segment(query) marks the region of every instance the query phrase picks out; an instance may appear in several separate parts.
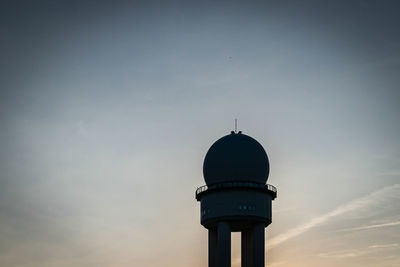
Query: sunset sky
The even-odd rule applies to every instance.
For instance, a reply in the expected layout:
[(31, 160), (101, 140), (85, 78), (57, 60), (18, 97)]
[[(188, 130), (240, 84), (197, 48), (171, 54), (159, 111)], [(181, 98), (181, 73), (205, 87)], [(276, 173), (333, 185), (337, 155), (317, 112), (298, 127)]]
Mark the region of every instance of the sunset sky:
[[(85, 267), (165, 266), (207, 267), (207, 230), (200, 225), (200, 208), (194, 197), (196, 188), (203, 185), (202, 161), (211, 144), (234, 129), (234, 119), (238, 117), (238, 128), (261, 143), (269, 154), (271, 170), (268, 182), (278, 188), (278, 197), (273, 203), (273, 222), (266, 230), (266, 266), (293, 267), (378, 267), (400, 266), (400, 3), (396, 1), (347, 0), (343, 1), (58, 1), (5, 0), (0, 6), (0, 266), (9, 267)], [(232, 234), (232, 266), (240, 267), (240, 235)]]

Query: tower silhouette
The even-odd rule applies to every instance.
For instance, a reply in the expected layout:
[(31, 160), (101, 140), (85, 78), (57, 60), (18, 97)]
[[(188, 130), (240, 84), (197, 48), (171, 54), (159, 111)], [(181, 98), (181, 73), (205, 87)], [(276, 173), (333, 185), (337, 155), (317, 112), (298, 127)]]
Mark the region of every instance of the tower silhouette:
[(242, 267), (265, 267), (265, 228), (272, 222), (272, 202), (276, 197), (277, 193), (276, 188), (271, 185), (266, 184), (269, 173), (269, 162), (267, 154), (261, 145), (254, 139), (244, 134), (240, 130), (237, 134), (233, 130), (230, 135), (226, 135), (215, 142), (208, 151), (204, 160), (203, 173), (206, 185), (199, 187), (196, 191), (196, 199), (200, 202), (201, 224), (208, 229), (208, 257), (209, 267), (231, 267), (231, 232), (241, 232), (241, 255)]

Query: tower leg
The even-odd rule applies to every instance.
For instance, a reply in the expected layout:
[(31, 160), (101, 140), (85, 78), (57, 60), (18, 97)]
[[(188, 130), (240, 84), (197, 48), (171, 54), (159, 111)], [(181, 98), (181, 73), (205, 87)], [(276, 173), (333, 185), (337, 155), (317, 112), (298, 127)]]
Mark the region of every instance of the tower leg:
[(218, 267), (231, 267), (231, 233), (229, 224), (225, 222), (222, 222), (218, 223), (218, 254)]
[(217, 267), (217, 229), (209, 229), (208, 232), (208, 257), (209, 267)]
[(265, 265), (265, 226), (262, 222), (258, 224), (254, 225), (253, 230), (252, 228), (253, 258), (253, 267), (264, 267)]
[(244, 267), (251, 267), (253, 266), (252, 261), (253, 255), (253, 246), (252, 233), (252, 229), (246, 229), (241, 232), (241, 266)]

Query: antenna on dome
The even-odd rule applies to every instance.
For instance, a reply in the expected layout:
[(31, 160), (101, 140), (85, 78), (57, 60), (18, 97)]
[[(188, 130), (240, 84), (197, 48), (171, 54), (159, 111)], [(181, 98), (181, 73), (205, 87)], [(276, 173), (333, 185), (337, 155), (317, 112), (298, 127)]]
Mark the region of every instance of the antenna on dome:
[(237, 133), (237, 118), (235, 118), (235, 133)]

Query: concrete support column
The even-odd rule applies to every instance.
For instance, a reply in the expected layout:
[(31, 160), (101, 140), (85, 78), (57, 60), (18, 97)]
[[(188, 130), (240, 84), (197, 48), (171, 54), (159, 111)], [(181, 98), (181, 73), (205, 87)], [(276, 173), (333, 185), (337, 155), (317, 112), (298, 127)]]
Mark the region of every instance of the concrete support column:
[(209, 229), (208, 232), (208, 257), (209, 267), (217, 267), (217, 244), (217, 229), (215, 228), (213, 229)]
[(230, 226), (228, 223), (224, 222), (220, 222), (219, 224), (218, 222), (218, 246), (217, 244), (218, 250), (218, 267), (231, 267), (231, 233)]
[(244, 267), (251, 267), (253, 266), (252, 262), (253, 258), (253, 246), (252, 233), (252, 229), (246, 229), (241, 232), (241, 266)]
[(265, 265), (265, 227), (264, 223), (254, 224), (252, 231), (253, 255), (253, 267), (264, 267)]

